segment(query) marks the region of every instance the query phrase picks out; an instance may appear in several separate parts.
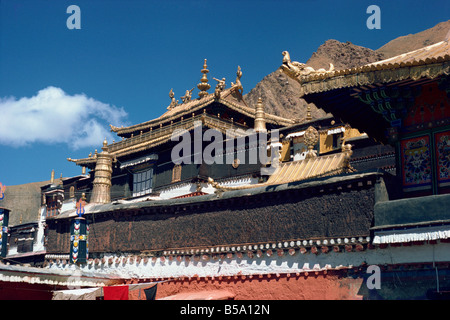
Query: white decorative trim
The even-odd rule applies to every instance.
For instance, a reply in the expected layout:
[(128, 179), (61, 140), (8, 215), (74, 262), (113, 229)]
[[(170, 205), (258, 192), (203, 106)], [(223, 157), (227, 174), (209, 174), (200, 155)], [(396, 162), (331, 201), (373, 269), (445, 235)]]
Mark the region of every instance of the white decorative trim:
[(450, 239), (450, 226), (435, 226), (433, 227), (429, 227), (411, 228), (400, 230), (396, 230), (376, 231), (373, 243), (376, 244), (382, 244), (399, 243), (419, 241), (424, 241), (446, 239)]
[(296, 137), (303, 136), (305, 132), (306, 131), (299, 131), (301, 132), (296, 132), (288, 134), (286, 137), (286, 139), (288, 139)]
[[(112, 253), (103, 253), (102, 258), (90, 259), (89, 263), (79, 266), (79, 270), (86, 273), (93, 272), (121, 278), (162, 279), (213, 277), (248, 276), (278, 274), (301, 273), (315, 271), (320, 272), (330, 270), (337, 270), (373, 264), (378, 265), (392, 264), (444, 262), (450, 261), (450, 243), (425, 244), (420, 246), (392, 247), (388, 249), (376, 248), (361, 251), (355, 250), (324, 251), (325, 246), (320, 247), (312, 246), (309, 251), (302, 247), (298, 250), (294, 248), (286, 249), (284, 241), (278, 249), (266, 248), (266, 244), (252, 245), (245, 245), (250, 251), (231, 252), (233, 247), (223, 248), (224, 252), (211, 254), (201, 253), (201, 249), (191, 249), (183, 255), (170, 254), (176, 250), (165, 251), (166, 255), (158, 256), (137, 256), (132, 253), (119, 255)], [(50, 269), (62, 270), (71, 269), (73, 265), (60, 263), (49, 264)], [(359, 240), (355, 238), (352, 246), (352, 239), (346, 238), (348, 243), (343, 246), (356, 248)], [(287, 242), (288, 248), (291, 242)], [(236, 251), (237, 246), (233, 246)], [(242, 250), (245, 246), (240, 246)], [(313, 244), (317, 243), (314, 239)]]
[(340, 128), (331, 129), (327, 131), (327, 135), (329, 135), (345, 132), (345, 127), (338, 127)]
[(158, 155), (156, 154), (151, 154), (149, 155), (128, 161), (122, 162), (120, 165), (120, 169), (127, 168), (125, 167), (133, 166), (144, 163), (150, 161), (154, 160), (158, 160)]

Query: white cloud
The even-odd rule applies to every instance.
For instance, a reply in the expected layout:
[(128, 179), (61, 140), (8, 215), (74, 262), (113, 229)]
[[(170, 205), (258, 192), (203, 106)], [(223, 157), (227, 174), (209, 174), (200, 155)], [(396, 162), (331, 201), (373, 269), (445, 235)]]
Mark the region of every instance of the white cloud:
[(34, 97), (12, 98), (0, 98), (0, 144), (14, 146), (22, 146), (32, 143), (43, 143), (47, 144), (64, 143), (75, 149), (86, 147), (98, 147), (106, 136), (110, 143), (114, 138), (109, 129), (109, 124), (122, 125), (127, 114), (123, 109), (100, 102), (83, 94), (69, 95), (59, 88), (50, 86), (41, 90)]

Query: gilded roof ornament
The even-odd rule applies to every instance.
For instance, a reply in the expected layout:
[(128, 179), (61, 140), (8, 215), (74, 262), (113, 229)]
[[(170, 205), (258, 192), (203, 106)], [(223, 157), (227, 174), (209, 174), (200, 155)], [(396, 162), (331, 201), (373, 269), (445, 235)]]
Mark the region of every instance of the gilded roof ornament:
[(175, 96), (172, 88), (169, 93), (169, 97), (171, 98), (171, 102), (169, 106), (168, 105), (167, 109), (170, 110), (178, 105), (178, 100), (175, 99)]
[(4, 199), (5, 194), (6, 186), (2, 185), (1, 181), (0, 184), (0, 200)]
[(236, 74), (236, 83), (231, 82), (231, 86), (239, 91), (240, 91), (241, 95), (243, 92), (243, 87), (241, 82), (240, 79), (242, 76), (242, 72), (240, 67), (239, 65)]
[(330, 63), (330, 67), (329, 70), (321, 69), (316, 70), (312, 67), (306, 66), (306, 64), (295, 61), (291, 61), (290, 55), (288, 51), (282, 51), (283, 59), (280, 69), (285, 72), (289, 76), (295, 79), (299, 77), (309, 75), (313, 73), (319, 73), (319, 74), (331, 72), (334, 70), (334, 65)]
[(308, 127), (304, 134), (304, 141), (307, 146), (308, 146), (308, 150), (306, 156), (306, 158), (312, 158), (317, 157), (316, 150), (314, 150), (314, 147), (317, 143), (319, 139), (319, 135), (318, 130), (311, 126), (309, 127)]
[(186, 90), (185, 95), (181, 97), (183, 103), (185, 103), (191, 100), (192, 95), (192, 91), (195, 89), (193, 88), (190, 90)]
[(225, 82), (225, 78), (222, 78), (221, 80), (214, 78), (213, 79), (218, 82), (217, 83), (215, 90), (215, 98), (220, 98), (220, 93), (224, 90), (226, 86)]
[(208, 95), (207, 90), (209, 90), (211, 86), (208, 83), (207, 73), (209, 73), (209, 71), (207, 68), (207, 59), (204, 59), (204, 63), (203, 68), (201, 71), (203, 74), (201, 81), (197, 86), (197, 88), (201, 91), (198, 93), (200, 98), (204, 97), (204, 96)]

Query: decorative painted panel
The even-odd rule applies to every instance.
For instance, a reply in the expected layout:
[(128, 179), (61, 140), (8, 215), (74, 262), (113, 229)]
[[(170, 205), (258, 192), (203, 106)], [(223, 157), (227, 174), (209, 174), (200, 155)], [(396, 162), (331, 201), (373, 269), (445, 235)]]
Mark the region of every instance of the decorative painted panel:
[(88, 250), (89, 252), (88, 246), (89, 226), (86, 219), (79, 217), (72, 220), (70, 243), (71, 243), (70, 250), (70, 263), (86, 263), (88, 256)]
[(404, 191), (431, 190), (432, 177), (430, 145), (430, 141), (429, 136), (422, 136), (401, 141), (401, 157), (403, 176), (402, 175)]
[(450, 164), (449, 166), (450, 160), (450, 131), (445, 131), (447, 132), (443, 132), (435, 134), (436, 156), (437, 178), (438, 182), (438, 186), (441, 187), (450, 186)]
[(419, 96), (415, 98), (414, 105), (409, 109), (404, 121), (404, 126), (412, 126), (431, 122), (436, 120), (445, 119), (450, 116), (450, 106), (446, 91), (440, 90), (437, 83), (431, 83), (423, 86)]

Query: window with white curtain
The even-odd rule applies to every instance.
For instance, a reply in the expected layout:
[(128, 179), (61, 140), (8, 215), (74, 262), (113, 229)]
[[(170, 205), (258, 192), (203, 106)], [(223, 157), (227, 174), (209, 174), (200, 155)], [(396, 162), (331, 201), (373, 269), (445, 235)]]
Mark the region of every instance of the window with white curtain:
[(152, 186), (153, 168), (150, 168), (145, 170), (134, 173), (133, 174), (133, 196), (141, 196), (152, 192)]

